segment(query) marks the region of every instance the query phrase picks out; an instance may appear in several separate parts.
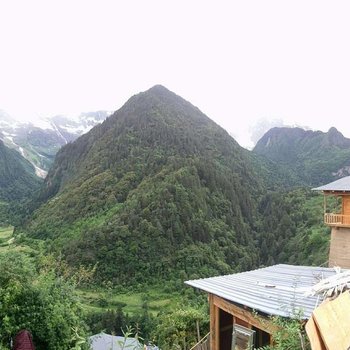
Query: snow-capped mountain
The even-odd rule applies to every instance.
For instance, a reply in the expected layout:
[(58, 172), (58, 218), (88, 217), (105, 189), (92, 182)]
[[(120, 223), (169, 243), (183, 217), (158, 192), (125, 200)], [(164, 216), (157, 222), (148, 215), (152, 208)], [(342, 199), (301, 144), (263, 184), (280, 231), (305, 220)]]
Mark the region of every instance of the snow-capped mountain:
[(103, 111), (82, 113), (76, 116), (58, 115), (53, 117), (42, 119), (38, 119), (32, 122), (22, 122), (15, 119), (5, 112), (0, 110), (0, 138), (7, 146), (15, 149), (19, 152), (35, 166), (37, 176), (45, 177), (49, 168), (52, 163), (56, 153), (63, 145), (73, 141), (80, 136), (88, 131), (94, 126), (100, 123), (109, 116), (112, 112)]

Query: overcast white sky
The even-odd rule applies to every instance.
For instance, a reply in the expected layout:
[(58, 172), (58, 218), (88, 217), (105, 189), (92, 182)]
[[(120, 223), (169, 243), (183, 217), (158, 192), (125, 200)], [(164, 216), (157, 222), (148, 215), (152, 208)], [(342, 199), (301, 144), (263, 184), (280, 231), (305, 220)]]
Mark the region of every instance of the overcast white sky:
[(350, 1), (294, 0), (244, 0), (240, 1), (202, 0), (138, 0), (113, 1), (101, 0), (30, 0), (0, 0), (0, 108), (14, 115), (28, 119), (51, 114), (99, 110), (117, 110), (131, 95), (145, 90), (156, 84), (162, 84), (191, 102), (231, 133), (244, 146), (251, 145), (250, 135), (253, 125), (268, 125), (272, 119), (278, 124), (301, 125), (325, 131), (333, 125), (350, 138)]

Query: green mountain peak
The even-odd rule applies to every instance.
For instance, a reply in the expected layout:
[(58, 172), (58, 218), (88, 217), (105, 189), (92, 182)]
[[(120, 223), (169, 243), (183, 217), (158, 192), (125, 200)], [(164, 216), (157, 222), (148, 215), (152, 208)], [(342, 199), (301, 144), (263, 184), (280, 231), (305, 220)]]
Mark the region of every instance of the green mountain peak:
[(47, 240), (53, 244), (54, 250), (61, 250), (70, 264), (98, 264), (98, 278), (128, 283), (142, 282), (154, 278), (172, 278), (180, 272), (188, 276), (221, 273), (248, 268), (256, 265), (257, 253), (252, 234), (254, 213), (256, 209), (255, 196), (261, 188), (260, 180), (245, 150), (220, 127), (190, 103), (161, 86), (156, 86), (144, 92), (133, 96), (117, 111), (100, 125), (60, 150), (42, 188), (41, 197), (42, 204), (34, 213), (23, 230), (30, 236)]

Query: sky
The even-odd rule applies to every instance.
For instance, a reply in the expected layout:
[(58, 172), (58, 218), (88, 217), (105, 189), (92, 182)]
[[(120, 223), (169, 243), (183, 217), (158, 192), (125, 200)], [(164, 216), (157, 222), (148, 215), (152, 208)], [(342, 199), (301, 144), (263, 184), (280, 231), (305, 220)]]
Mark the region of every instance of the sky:
[(345, 136), (350, 137), (350, 20), (350, 1), (296, 0), (211, 0), (138, 0), (0, 0), (0, 108), (13, 116), (27, 120), (57, 114), (101, 110), (118, 110), (128, 98), (157, 84), (161, 84), (193, 103), (212, 119), (227, 130), (242, 146), (252, 147), (254, 139), (271, 126), (301, 126), (326, 132), (331, 126), (337, 127)]

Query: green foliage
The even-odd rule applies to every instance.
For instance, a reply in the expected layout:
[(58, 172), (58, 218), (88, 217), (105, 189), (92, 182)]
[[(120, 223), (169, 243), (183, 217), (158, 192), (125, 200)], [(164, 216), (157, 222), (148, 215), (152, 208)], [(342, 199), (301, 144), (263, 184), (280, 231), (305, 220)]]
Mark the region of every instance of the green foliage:
[(156, 344), (165, 350), (171, 350), (189, 348), (197, 343), (197, 322), (200, 327), (200, 333), (203, 337), (208, 332), (209, 326), (209, 321), (206, 310), (188, 307), (180, 308), (168, 314), (164, 314), (160, 316), (159, 322), (155, 330), (156, 340)]
[(41, 270), (37, 272), (35, 261), (22, 253), (12, 251), (0, 255), (0, 305), (0, 342), (2, 346), (8, 346), (8, 340), (16, 334), (20, 329), (27, 329), (32, 332), (35, 345), (37, 349), (58, 350), (66, 350), (82, 344), (81, 339), (76, 334), (85, 335), (85, 327), (81, 319), (82, 315), (80, 307), (75, 295), (73, 286), (56, 275), (55, 271)]
[(297, 317), (293, 319), (288, 319), (280, 317), (272, 317), (272, 323), (276, 326), (276, 330), (272, 335), (274, 341), (273, 345), (261, 347), (257, 350), (311, 350), (306, 333), (305, 334), (304, 326), (301, 320)]
[(123, 329), (130, 327), (137, 329), (137, 333), (142, 336), (143, 340), (148, 343), (152, 339), (153, 335), (154, 329), (159, 322), (149, 311), (147, 303), (143, 304), (141, 313), (130, 315), (124, 312), (122, 307), (120, 306), (115, 310), (110, 309), (106, 311), (94, 312), (88, 314), (86, 320), (92, 334), (100, 333), (102, 331), (106, 333), (122, 336), (124, 335)]
[(263, 196), (259, 206), (260, 219), (257, 223), (258, 238), (260, 249), (260, 259), (262, 265), (271, 265), (277, 263), (288, 263), (304, 265), (322, 265), (326, 263), (328, 259), (328, 255), (330, 231), (323, 223), (323, 208), (322, 203), (323, 197), (317, 193), (304, 189), (298, 189), (290, 192), (270, 192)]

